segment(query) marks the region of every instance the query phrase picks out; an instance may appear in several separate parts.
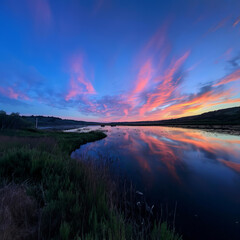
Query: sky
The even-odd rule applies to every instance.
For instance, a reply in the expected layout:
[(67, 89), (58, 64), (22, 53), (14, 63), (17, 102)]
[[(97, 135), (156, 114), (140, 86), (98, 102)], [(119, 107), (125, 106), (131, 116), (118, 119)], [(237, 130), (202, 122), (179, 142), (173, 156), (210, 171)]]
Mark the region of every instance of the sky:
[(15, 112), (25, 115), (34, 115), (55, 116), (70, 119), (107, 122), (112, 121), (134, 121), (167, 119), (193, 115), (224, 108), (240, 106), (240, 0), (167, 0), (145, 0), (117, 0), (0, 0), (0, 108), (8, 113)]

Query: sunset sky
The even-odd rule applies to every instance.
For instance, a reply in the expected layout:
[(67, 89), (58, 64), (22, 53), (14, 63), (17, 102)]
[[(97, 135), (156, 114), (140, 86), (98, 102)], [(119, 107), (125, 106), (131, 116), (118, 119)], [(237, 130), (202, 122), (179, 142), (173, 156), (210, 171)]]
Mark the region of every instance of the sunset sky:
[(17, 112), (26, 115), (36, 115), (55, 116), (71, 119), (97, 121), (121, 121), (156, 120), (193, 115), (208, 111), (240, 105), (240, 0), (234, 0), (171, 0), (165, 1), (95, 0), (0, 0), (0, 108), (8, 113)]

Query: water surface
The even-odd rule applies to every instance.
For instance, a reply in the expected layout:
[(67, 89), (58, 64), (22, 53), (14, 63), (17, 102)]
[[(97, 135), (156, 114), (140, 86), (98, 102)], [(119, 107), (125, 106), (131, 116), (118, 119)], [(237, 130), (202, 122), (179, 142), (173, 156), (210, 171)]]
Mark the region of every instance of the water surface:
[[(229, 135), (216, 133), (212, 133), (199, 130), (175, 128), (159, 127), (153, 127), (105, 127), (101, 129), (108, 130), (106, 138), (96, 142), (86, 144), (82, 146), (71, 155), (75, 158), (80, 158), (82, 154), (96, 157), (100, 155), (117, 159), (113, 166), (115, 172), (130, 179), (138, 189), (144, 193), (149, 203), (164, 207), (170, 215), (177, 202), (176, 229), (183, 234), (185, 240), (190, 239), (228, 239), (235, 240), (240, 239), (240, 137)], [(89, 127), (93, 130), (97, 127)]]

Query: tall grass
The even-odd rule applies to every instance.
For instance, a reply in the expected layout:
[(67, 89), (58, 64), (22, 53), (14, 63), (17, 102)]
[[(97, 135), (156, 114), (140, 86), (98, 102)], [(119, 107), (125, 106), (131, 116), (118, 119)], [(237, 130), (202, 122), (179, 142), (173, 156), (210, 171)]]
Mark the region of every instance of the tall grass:
[(36, 200), (26, 194), (25, 186), (22, 185), (11, 184), (3, 186), (0, 190), (0, 240), (6, 240), (37, 239), (39, 209), (37, 205)]
[[(103, 133), (96, 132), (82, 134), (56, 133), (34, 133), (34, 137), (38, 137), (39, 142), (27, 141), (27, 136), (22, 145), (17, 141), (24, 136), (19, 136), (15, 137), (14, 144), (1, 150), (0, 163), (0, 178), (1, 182), (6, 184), (13, 183), (19, 186), (24, 182), (24, 190), (27, 194), (37, 205), (37, 220), (35, 228), (37, 231), (37, 239), (127, 239), (149, 239), (176, 240), (180, 238), (170, 231), (165, 223), (156, 222), (152, 221), (146, 231), (133, 213), (130, 218), (126, 210), (127, 208), (122, 208), (120, 202), (125, 200), (119, 195), (117, 184), (110, 179), (106, 167), (92, 164), (85, 161), (80, 161), (74, 160), (69, 157), (69, 153), (77, 147), (85, 142), (100, 139), (105, 136)], [(43, 138), (47, 139), (50, 149), (41, 145)], [(135, 202), (130, 202), (128, 206), (135, 205)], [(21, 219), (18, 215), (16, 219)], [(32, 139), (32, 135), (28, 140)]]

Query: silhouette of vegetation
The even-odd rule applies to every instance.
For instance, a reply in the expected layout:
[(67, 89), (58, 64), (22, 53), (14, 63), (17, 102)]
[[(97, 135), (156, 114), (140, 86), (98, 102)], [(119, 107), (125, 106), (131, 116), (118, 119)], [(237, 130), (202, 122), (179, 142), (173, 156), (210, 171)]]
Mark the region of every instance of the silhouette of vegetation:
[(22, 129), (30, 127), (34, 126), (33, 125), (33, 124), (28, 121), (24, 120), (19, 114), (20, 113), (13, 113), (9, 115), (6, 114), (6, 112), (1, 110), (0, 113), (0, 128), (1, 130), (6, 129)]
[(57, 117), (53, 117), (47, 116), (49, 117), (41, 116), (22, 116), (23, 119), (29, 122), (30, 122), (35, 125), (36, 117), (38, 120), (38, 126), (41, 127), (51, 127), (56, 126), (54, 127), (61, 126), (71, 126), (88, 125), (95, 125), (99, 123), (94, 122), (90, 122), (73, 120), (63, 119)]

